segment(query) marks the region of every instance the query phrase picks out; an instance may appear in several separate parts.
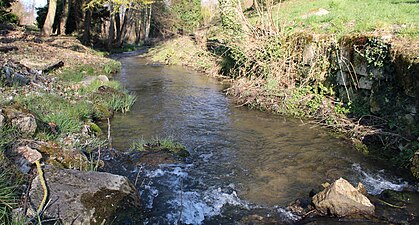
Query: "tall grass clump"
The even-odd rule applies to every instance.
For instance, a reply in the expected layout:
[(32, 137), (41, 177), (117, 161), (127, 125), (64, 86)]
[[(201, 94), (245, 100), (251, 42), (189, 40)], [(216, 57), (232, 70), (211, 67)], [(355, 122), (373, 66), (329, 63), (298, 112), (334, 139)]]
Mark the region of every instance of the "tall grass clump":
[(21, 181), (21, 176), (15, 169), (13, 165), (12, 165), (4, 154), (4, 148), (0, 147), (0, 224), (18, 224), (12, 218), (11, 213), (13, 209), (18, 207), (19, 198), (18, 196), (19, 186), (22, 182)]
[(140, 138), (132, 142), (131, 146), (131, 150), (136, 151), (166, 151), (172, 153), (173, 153), (182, 157), (187, 157), (190, 155), (185, 146), (175, 141), (173, 138), (169, 137), (164, 138), (156, 137), (150, 140), (146, 140), (142, 138)]
[(134, 95), (128, 93), (125, 93), (121, 94), (113, 94), (108, 104), (109, 104), (109, 106), (113, 111), (125, 113), (129, 111), (137, 99), (138, 98)]
[(56, 124), (59, 129), (61, 133), (75, 133), (81, 130), (83, 125), (83, 121), (88, 121), (92, 119), (92, 115), (94, 114), (94, 110), (91, 103), (84, 101), (70, 101), (58, 95), (45, 93), (40, 95), (30, 95), (17, 101), (29, 110), (35, 114), (38, 119), (46, 123), (52, 123)]
[(12, 209), (13, 209), (17, 207), (17, 194), (16, 196), (17, 185), (13, 184), (10, 183), (10, 174), (9, 174), (2, 168), (0, 168), (0, 223), (3, 224), (11, 224), (11, 214), (10, 216)]

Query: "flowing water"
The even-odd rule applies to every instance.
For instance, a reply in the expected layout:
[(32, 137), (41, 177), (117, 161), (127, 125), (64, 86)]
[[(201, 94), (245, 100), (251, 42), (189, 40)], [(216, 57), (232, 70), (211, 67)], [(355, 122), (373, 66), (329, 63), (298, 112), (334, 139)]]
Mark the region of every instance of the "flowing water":
[(290, 223), (299, 218), (283, 208), (297, 198), (307, 196), (311, 189), (315, 189), (323, 182), (331, 182), (340, 177), (344, 177), (352, 183), (363, 182), (370, 193), (376, 194), (385, 189), (401, 189), (409, 184), (389, 174), (385, 166), (375, 162), (367, 161), (365, 157), (355, 151), (347, 141), (332, 136), (322, 128), (296, 120), (235, 106), (223, 92), (224, 87), (215, 80), (180, 67), (152, 65), (147, 65), (147, 61), (139, 57), (121, 58), (123, 66), (119, 79), (126, 88), (136, 94), (138, 99), (130, 113), (116, 116), (112, 121), (113, 146), (118, 150), (128, 151), (133, 140), (140, 138), (149, 139), (156, 137), (171, 137), (186, 146), (191, 156), (183, 162), (150, 167), (131, 161), (122, 166), (122, 173), (141, 184), (140, 192), (145, 208), (146, 224), (173, 224), (181, 222), (187, 224), (230, 224), (239, 221), (245, 216), (256, 214), (266, 217), (278, 218), (285, 223)]

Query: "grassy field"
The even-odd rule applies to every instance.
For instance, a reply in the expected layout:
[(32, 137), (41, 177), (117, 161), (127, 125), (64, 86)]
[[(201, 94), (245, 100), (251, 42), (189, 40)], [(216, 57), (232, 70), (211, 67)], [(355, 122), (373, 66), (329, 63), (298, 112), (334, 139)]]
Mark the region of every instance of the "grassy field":
[[(275, 6), (273, 13), (278, 20), (280, 25), (291, 30), (300, 30), (298, 29), (310, 30), (319, 33), (331, 33), (339, 35), (350, 33), (370, 32), (389, 33), (405, 37), (419, 39), (419, 0), (289, 0)], [(329, 13), (325, 15), (313, 15), (320, 10), (326, 9)]]

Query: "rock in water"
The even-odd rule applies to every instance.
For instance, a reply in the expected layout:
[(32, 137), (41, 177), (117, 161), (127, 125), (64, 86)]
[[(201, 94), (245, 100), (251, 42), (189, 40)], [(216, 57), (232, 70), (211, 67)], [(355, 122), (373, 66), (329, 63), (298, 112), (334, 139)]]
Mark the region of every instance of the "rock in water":
[[(53, 218), (58, 219), (64, 224), (84, 225), (85, 224), (106, 224), (110, 223), (115, 224), (142, 224), (141, 219), (140, 200), (136, 190), (126, 177), (100, 172), (88, 172), (66, 169), (61, 169), (51, 166), (47, 166), (44, 170), (44, 176), (48, 187), (50, 204), (43, 214), (44, 218)], [(43, 196), (43, 189), (38, 176), (33, 180), (29, 196), (31, 207), (29, 208), (37, 209)], [(28, 210), (27, 214), (32, 217), (36, 214), (33, 210)]]
[(375, 208), (368, 198), (362, 194), (349, 183), (349, 182), (342, 178), (341, 178), (319, 193), (314, 196), (312, 201), (318, 211), (325, 215), (329, 214), (340, 217), (348, 216), (351, 217), (356, 217), (363, 216), (374, 215)]

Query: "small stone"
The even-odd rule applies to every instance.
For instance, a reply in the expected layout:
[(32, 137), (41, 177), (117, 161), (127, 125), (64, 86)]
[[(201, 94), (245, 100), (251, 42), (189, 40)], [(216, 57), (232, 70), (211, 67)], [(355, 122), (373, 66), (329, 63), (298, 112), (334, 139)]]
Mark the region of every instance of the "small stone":
[(102, 82), (109, 82), (109, 78), (105, 75), (99, 75), (96, 79)]
[(32, 114), (24, 112), (21, 111), (12, 107), (7, 107), (3, 110), (6, 118), (10, 121), (11, 125), (15, 127), (21, 132), (23, 136), (32, 136), (35, 132), (37, 128), (37, 125), (35, 117)]
[(19, 146), (17, 147), (12, 149), (12, 150), (13, 155), (16, 155), (15, 161), (18, 166), (20, 171), (24, 173), (28, 173), (30, 171), (31, 167), (35, 162), (36, 161), (41, 159), (42, 157), (41, 153), (27, 146)]
[(320, 8), (316, 10), (306, 14), (301, 17), (304, 19), (305, 19), (312, 16), (322, 16), (326, 15), (330, 13), (328, 10), (321, 8)]
[(363, 184), (359, 182), (357, 187), (356, 188), (357, 191), (364, 195), (367, 195), (368, 194), (366, 189), (364, 185)]

